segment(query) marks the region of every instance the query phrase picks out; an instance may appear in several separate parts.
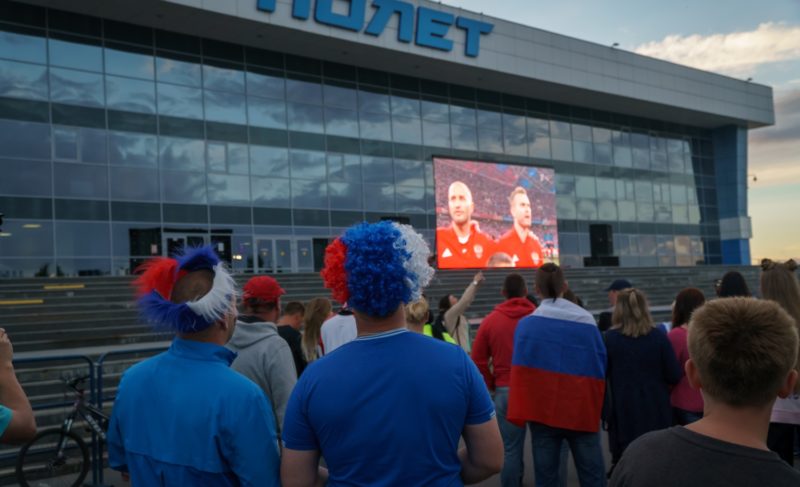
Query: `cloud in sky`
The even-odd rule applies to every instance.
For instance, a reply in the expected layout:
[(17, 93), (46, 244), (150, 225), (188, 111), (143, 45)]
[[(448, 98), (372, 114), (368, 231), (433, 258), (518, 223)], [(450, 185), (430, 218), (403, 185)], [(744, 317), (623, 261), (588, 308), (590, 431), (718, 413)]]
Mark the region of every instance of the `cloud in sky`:
[(793, 89), (778, 93), (775, 99), (776, 125), (751, 131), (749, 135), (749, 163), (750, 171), (758, 176), (758, 186), (764, 186), (794, 183), (800, 183), (800, 154), (797, 149), (800, 138), (800, 89)]
[(768, 22), (760, 24), (755, 30), (720, 34), (704, 35), (696, 34), (684, 36), (680, 35), (670, 35), (659, 41), (648, 42), (634, 49), (637, 53), (697, 68), (734, 76), (752, 75), (758, 66), (770, 63), (800, 59), (800, 26), (793, 26), (782, 23)]

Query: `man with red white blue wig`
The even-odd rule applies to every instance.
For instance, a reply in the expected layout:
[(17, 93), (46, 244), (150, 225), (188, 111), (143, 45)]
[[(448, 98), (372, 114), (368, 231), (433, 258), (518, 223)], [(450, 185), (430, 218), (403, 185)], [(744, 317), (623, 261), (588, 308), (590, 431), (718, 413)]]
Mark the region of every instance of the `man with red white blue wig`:
[[(283, 429), (284, 446), (281, 469), (283, 486), (344, 485), (397, 486), (426, 485), (460, 485), (478, 482), (500, 471), (503, 459), (503, 447), (489, 393), (475, 365), (460, 347), (406, 330), (404, 305), (419, 298), (434, 272), (427, 262), (431, 251), (423, 238), (409, 226), (390, 222), (354, 225), (327, 247), (322, 277), (336, 301), (347, 302), (355, 317), (358, 337), (309, 365), (298, 381), (287, 406)], [(327, 471), (318, 467), (320, 455), (326, 459)], [(457, 449), (462, 436), (467, 447)]]
[(156, 258), (144, 264), (134, 284), (138, 289), (138, 304), (143, 318), (157, 329), (171, 331), (177, 334), (168, 351), (137, 364), (126, 371), (119, 386), (108, 433), (109, 465), (129, 476), (133, 485), (278, 486), (279, 454), (273, 413), (262, 391), (256, 384), (228, 367), (237, 355), (224, 347), (233, 332), (237, 315), (235, 305), (237, 292), (234, 280), (211, 246), (189, 249), (175, 258)]

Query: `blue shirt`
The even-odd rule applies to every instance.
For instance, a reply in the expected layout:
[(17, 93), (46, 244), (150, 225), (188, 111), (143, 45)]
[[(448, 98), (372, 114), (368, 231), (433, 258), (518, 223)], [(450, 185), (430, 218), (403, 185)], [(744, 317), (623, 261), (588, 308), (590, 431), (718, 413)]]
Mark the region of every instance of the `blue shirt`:
[(109, 463), (112, 468), (129, 472), (133, 486), (279, 486), (279, 454), (273, 413), (261, 389), (248, 379), (228, 367), (237, 354), (221, 346), (176, 338), (168, 351), (133, 366), (123, 376), (114, 406), (108, 434)]
[(2, 436), (10, 423), (12, 419), (13, 414), (12, 410), (6, 407), (7, 406), (0, 405), (0, 436)]
[(494, 407), (484, 382), (475, 365), (460, 347), (401, 329), (381, 334), (357, 338), (309, 365), (297, 383), (288, 404), (284, 422), (283, 439), (287, 448), (295, 450), (319, 450), (325, 459), (330, 475), (328, 485), (373, 486), (463, 485), (460, 479), (461, 464), (457, 456), (458, 442), (465, 426), (485, 423), (494, 416)]

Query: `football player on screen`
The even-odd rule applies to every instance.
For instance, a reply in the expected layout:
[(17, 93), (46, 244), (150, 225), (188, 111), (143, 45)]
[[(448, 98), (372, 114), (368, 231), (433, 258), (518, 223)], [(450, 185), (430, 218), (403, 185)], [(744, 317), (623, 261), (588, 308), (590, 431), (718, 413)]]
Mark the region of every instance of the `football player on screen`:
[(527, 267), (538, 268), (544, 263), (542, 247), (538, 238), (531, 230), (532, 220), (532, 214), (530, 200), (526, 191), (523, 187), (517, 186), (511, 193), (508, 199), (510, 206), (510, 213), (513, 219), (513, 227), (501, 237), (497, 244), (497, 249), (510, 255), (515, 267)]
[(441, 227), (436, 230), (436, 243), (439, 268), (445, 269), (452, 268), (480, 268), (485, 267), (488, 259), (494, 252), (496, 244), (491, 237), (480, 231), (477, 221), (472, 220), (472, 215), (474, 211), (474, 203), (471, 191), (467, 185), (460, 181), (455, 181), (448, 187), (448, 205), (451, 223), (448, 227)]

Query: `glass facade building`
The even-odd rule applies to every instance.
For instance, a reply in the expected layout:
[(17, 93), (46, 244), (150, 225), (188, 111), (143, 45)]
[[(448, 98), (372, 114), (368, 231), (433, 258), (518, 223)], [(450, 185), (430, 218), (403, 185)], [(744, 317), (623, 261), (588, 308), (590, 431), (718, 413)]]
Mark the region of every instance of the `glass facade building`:
[(562, 264), (578, 267), (590, 253), (589, 224), (611, 223), (621, 266), (680, 266), (721, 263), (720, 223), (712, 130), (619, 114), (346, 65), (23, 4), (4, 3), (0, 20), (0, 211), (6, 215), (0, 236), (0, 277), (127, 274), (142, 258), (165, 254), (182, 243), (215, 243), (237, 271), (311, 272), (321, 265), (320, 253), (328, 239), (357, 221), (401, 216), (433, 240), (435, 224), (432, 156), (443, 156), (553, 167), (557, 175), (557, 207)]

